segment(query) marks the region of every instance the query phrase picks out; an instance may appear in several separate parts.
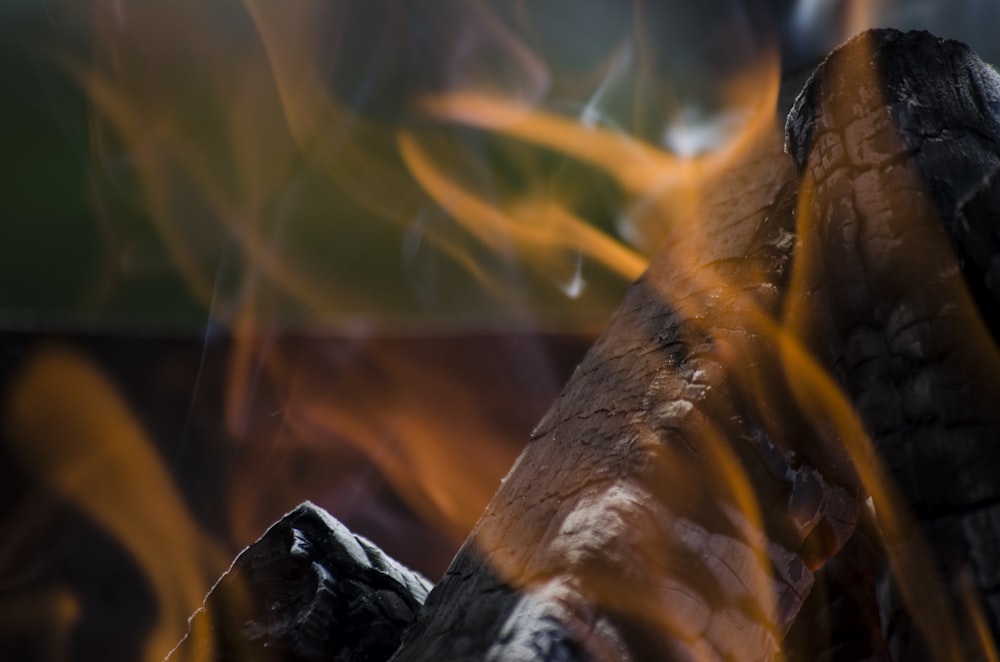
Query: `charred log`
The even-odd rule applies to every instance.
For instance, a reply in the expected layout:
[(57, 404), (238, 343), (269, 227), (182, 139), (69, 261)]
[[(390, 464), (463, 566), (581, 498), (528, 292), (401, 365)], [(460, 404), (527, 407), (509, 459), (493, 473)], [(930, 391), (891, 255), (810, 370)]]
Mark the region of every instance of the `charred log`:
[(310, 503), (304, 503), (277, 522), (257, 541), (241, 553), (208, 595), (204, 605), (191, 619), (188, 635), (168, 657), (180, 661), (213, 660), (268, 661), (366, 661), (387, 659), (398, 646), (404, 631), (425, 599), (431, 585), (425, 578), (392, 560), (366, 539), (354, 535), (327, 513)]
[(834, 370), (915, 518), (902, 522), (889, 504), (875, 503), (907, 608), (892, 590), (882, 605), (885, 631), (896, 659), (918, 659), (927, 656), (973, 659), (982, 646), (974, 612), (985, 609), (988, 633), (1000, 633), (1000, 598), (997, 583), (998, 502), (1000, 498), (1000, 417), (994, 395), (1000, 371), (995, 342), (997, 306), (995, 272), (998, 254), (995, 174), (1000, 163), (1000, 77), (963, 45), (921, 33), (879, 31), (859, 37), (833, 53), (811, 79), (791, 111), (787, 126), (788, 146), (803, 174), (803, 190), (811, 191), (799, 223), (801, 240), (815, 270), (806, 277), (815, 349)]

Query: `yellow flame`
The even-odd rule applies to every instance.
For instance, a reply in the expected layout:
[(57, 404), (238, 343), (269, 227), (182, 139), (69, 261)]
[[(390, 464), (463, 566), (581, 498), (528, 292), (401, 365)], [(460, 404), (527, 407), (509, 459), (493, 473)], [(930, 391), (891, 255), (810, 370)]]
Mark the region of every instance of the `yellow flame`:
[(436, 201), (464, 228), (485, 244), (500, 252), (509, 241), (539, 253), (538, 261), (562, 253), (570, 260), (576, 252), (603, 263), (629, 280), (634, 280), (646, 266), (648, 260), (597, 230), (552, 200), (525, 200), (507, 213), (467, 191), (437, 167), (412, 133), (404, 130), (398, 136), (401, 155), (413, 174)]
[[(465, 91), (423, 97), (418, 106), (431, 117), (508, 136), (567, 155), (608, 173), (634, 202), (642, 202), (634, 209), (643, 211), (646, 219), (632, 219), (631, 223), (643, 226), (641, 231), (633, 230), (638, 250), (648, 255), (655, 251), (666, 234), (676, 224), (682, 224), (687, 231), (700, 232), (695, 206), (739, 160), (746, 156), (774, 126), (774, 109), (780, 81), (776, 57), (772, 54), (763, 57), (727, 88), (732, 106), (743, 110), (746, 116), (740, 128), (718, 148), (705, 154), (692, 157), (675, 155), (625, 134), (582, 122), (577, 118), (557, 115), (518, 101)], [(420, 178), (421, 169), (410, 165), (426, 188), (428, 183)], [(461, 212), (453, 214), (461, 220)], [(463, 225), (475, 224), (471, 219)]]
[(200, 605), (210, 584), (227, 563), (226, 555), (202, 533), (190, 515), (171, 478), (140, 425), (114, 388), (93, 364), (63, 347), (51, 346), (39, 351), (26, 363), (8, 398), (6, 426), (12, 452), (25, 469), (105, 528), (131, 553), (146, 575), (158, 600), (159, 620), (145, 647), (143, 660), (161, 660), (184, 635), (187, 617)]

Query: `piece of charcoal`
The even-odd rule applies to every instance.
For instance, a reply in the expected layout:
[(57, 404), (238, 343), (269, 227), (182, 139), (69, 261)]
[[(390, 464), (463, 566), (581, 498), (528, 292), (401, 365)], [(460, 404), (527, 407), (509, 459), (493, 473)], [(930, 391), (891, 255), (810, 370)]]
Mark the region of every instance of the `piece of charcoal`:
[(320, 507), (306, 501), (271, 526), (263, 536), (244, 550), (209, 593), (202, 608), (192, 616), (188, 634), (167, 658), (172, 661), (311, 661), (344, 662), (386, 660), (397, 647), (402, 635), (429, 592), (432, 584), (419, 574), (397, 563), (366, 539), (355, 535)]

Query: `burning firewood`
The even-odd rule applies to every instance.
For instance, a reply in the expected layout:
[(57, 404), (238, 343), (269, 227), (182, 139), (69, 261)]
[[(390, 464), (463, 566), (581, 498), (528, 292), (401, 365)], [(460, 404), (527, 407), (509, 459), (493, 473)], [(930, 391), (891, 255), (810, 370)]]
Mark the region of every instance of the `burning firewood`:
[(856, 38), (830, 55), (806, 85), (789, 115), (784, 141), (778, 131), (764, 132), (698, 211), (698, 223), (676, 227), (542, 422), (450, 568), (412, 620), (427, 585), (362, 544), (365, 555), (322, 550), (352, 549), (349, 535), (307, 507), (292, 513), (246, 551), (210, 595), (177, 659), (386, 659), (401, 638), (392, 660), (522, 660), (799, 659), (987, 659), (1000, 626), (1000, 505), (1000, 413), (993, 401), (1000, 365), (996, 349), (1000, 194), (1000, 78), (965, 46), (920, 33), (873, 31)]

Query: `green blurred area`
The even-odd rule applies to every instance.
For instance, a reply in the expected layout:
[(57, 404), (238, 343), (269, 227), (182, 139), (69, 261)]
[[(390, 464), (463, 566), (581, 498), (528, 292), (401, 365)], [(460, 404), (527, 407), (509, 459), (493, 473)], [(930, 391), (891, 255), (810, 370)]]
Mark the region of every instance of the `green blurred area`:
[(83, 90), (58, 61), (58, 57), (86, 58), (92, 48), (84, 17), (64, 3), (61, 7), (23, 0), (4, 3), (0, 11), (0, 141), (0, 327), (38, 329), (80, 326), (87, 327), (154, 320), (177, 326), (205, 322), (205, 311), (176, 272), (168, 268), (138, 276), (123, 272), (117, 252), (125, 232), (151, 250), (151, 258), (167, 263), (162, 243), (141, 208), (116, 208), (113, 228), (103, 222), (95, 195), (95, 173), (91, 157), (89, 132), (92, 112)]
[[(200, 332), (207, 322), (310, 329), (364, 325), (382, 328), (528, 326), (562, 330), (602, 324), (624, 294), (629, 278), (574, 249), (572, 238), (556, 250), (527, 248), (499, 231), (488, 241), (450, 215), (448, 201), (427, 190), (400, 153), (397, 138), (408, 131), (454, 184), (502, 213), (534, 200), (552, 200), (620, 245), (648, 257), (658, 237), (641, 237), (650, 220), (629, 217), (643, 202), (624, 195), (613, 174), (624, 163), (590, 164), (493, 132), (430, 119), (416, 108), (426, 92), (489, 90), (579, 123), (593, 126), (667, 150), (677, 128), (720, 138), (713, 117), (727, 110), (726, 83), (779, 42), (784, 65), (794, 73), (818, 59), (848, 29), (853, 3), (639, 2), (552, 0), (536, 3), (373, 0), (367, 3), (303, 0), (278, 11), (262, 0), (5, 0), (0, 3), (0, 329), (124, 330)], [(867, 10), (871, 23), (926, 29), (967, 40), (992, 61), (997, 53), (990, 30), (999, 11), (975, 2), (871, 2)], [(312, 112), (309, 85), (291, 95), (302, 63), (312, 67), (324, 121), (304, 133), (294, 114)], [(654, 218), (651, 225), (664, 228), (688, 218)], [(277, 42), (267, 40), (268, 29), (287, 20), (293, 29), (276, 28)], [(300, 60), (282, 71), (281, 50)]]
[[(241, 101), (224, 108), (233, 75), (254, 67), (259, 80), (268, 81), (267, 60), (240, 2), (176, 4), (173, 26), (183, 25), (185, 14), (203, 21), (192, 41), (217, 32), (216, 58), (197, 66), (178, 32), (176, 49), (137, 55), (126, 50), (131, 24), (125, 23), (121, 43), (104, 43), (94, 37), (95, 12), (109, 12), (114, 4), (21, 1), (0, 7), (0, 282), (0, 328), (197, 331), (210, 319), (229, 325), (244, 309), (252, 309), (253, 323), (309, 327), (361, 323), (379, 325), (539, 325), (563, 328), (604, 319), (625, 291), (625, 279), (583, 259), (574, 270), (537, 268), (514, 248), (501, 253), (450, 227), (448, 216), (411, 183), (405, 189), (371, 180), (361, 197), (334, 182), (324, 165), (295, 147), (281, 122), (277, 88), (272, 81), (258, 85), (246, 102), (253, 112), (238, 131), (227, 126)], [(170, 92), (180, 136), (191, 141), (176, 156), (157, 156), (165, 165), (156, 210), (141, 165), (143, 144), (131, 144), (86, 93), (78, 73), (110, 58), (126, 61), (148, 55), (149, 75)], [(571, 181), (588, 221), (613, 234), (618, 194), (602, 174), (541, 150), (455, 128), (448, 139), (482, 160), (482, 171), (470, 173), (483, 189), (515, 187), (542, 168), (554, 183)], [(386, 108), (406, 108), (405, 90), (395, 90), (405, 66), (366, 73), (364, 61), (379, 53), (342, 53), (330, 87), (347, 86), (342, 95), (374, 98), (374, 120), (360, 112), (363, 121), (384, 125), (389, 145), (403, 117), (389, 117)], [(267, 260), (249, 250), (212, 201), (213, 194), (234, 202), (257, 193), (252, 187), (260, 171), (271, 178), (246, 223), (271, 257), (308, 289), (296, 292), (268, 269)], [(211, 296), (194, 285), (165, 229), (174, 221)], [(389, 174), (407, 175), (397, 154), (373, 153), (368, 156)], [(374, 213), (365, 195), (400, 211), (403, 222)], [(566, 296), (564, 283), (582, 275), (587, 284), (582, 296)], [(248, 155), (265, 163), (241, 181), (240, 160)], [(182, 158), (194, 154), (212, 181), (194, 175)], [(272, 172), (266, 171), (267, 161), (287, 160)], [(126, 95), (133, 81), (124, 75), (119, 82)], [(144, 3), (126, 3), (126, 10), (145, 11)], [(150, 117), (151, 134), (163, 118)]]

